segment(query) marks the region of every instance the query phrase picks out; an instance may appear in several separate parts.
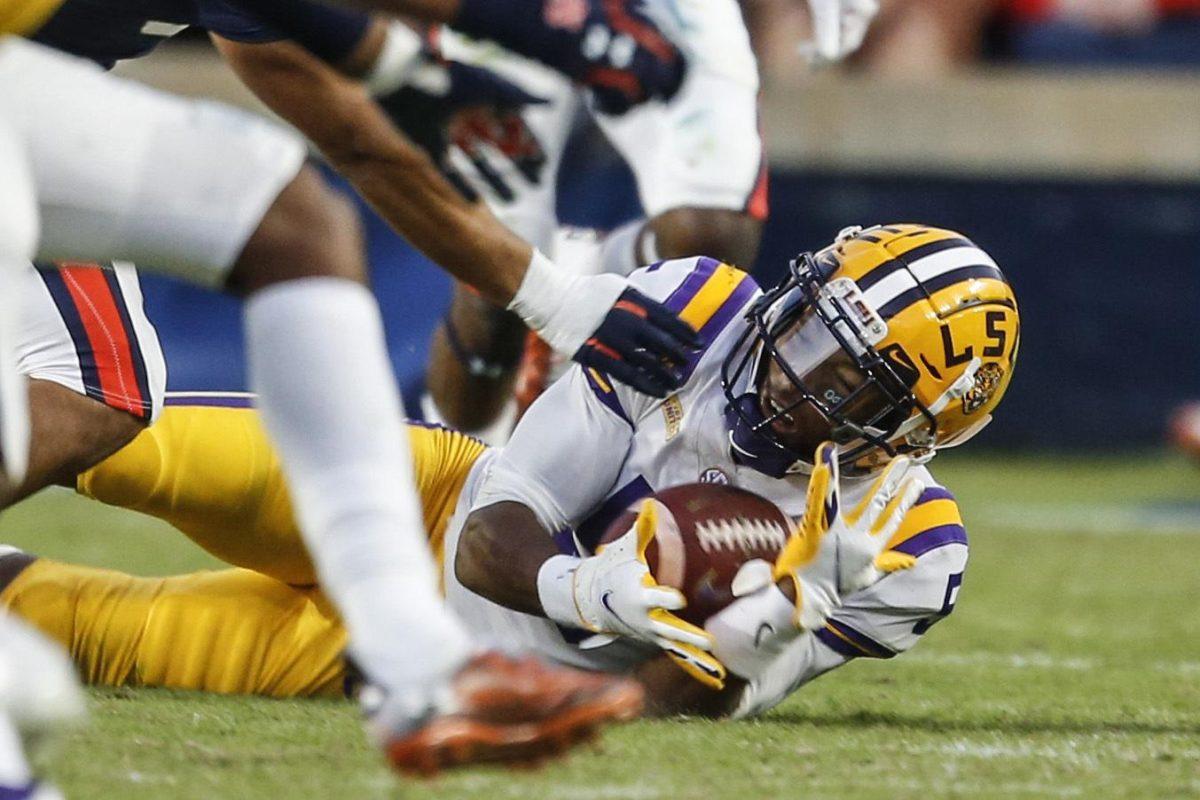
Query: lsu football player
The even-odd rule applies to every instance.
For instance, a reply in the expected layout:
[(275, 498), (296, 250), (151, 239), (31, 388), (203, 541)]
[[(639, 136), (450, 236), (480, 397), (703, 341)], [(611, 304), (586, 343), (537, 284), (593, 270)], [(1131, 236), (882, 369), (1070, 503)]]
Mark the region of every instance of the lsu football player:
[[(626, 685), (562, 671), (544, 673), (543, 687), (514, 678), (515, 663), (471, 657), (464, 632), (436, 595), (434, 568), (417, 533), (417, 504), (402, 439), (401, 404), (387, 366), (377, 307), (366, 286), (359, 236), (350, 211), (304, 162), (305, 147), (297, 138), (255, 119), (216, 106), (184, 102), (106, 76), (83, 63), (9, 35), (0, 38), (0, 118), (14, 135), (3, 140), (33, 180), (13, 190), (6, 156), (2, 182), (19, 209), (34, 203), (42, 226), (34, 243), (43, 258), (133, 258), (191, 280), (245, 294), (251, 373), (262, 394), (265, 417), (286, 462), (308, 539), (321, 565), (324, 586), (345, 614), (359, 659), (387, 693), (387, 703), (374, 716), (396, 765), (425, 770), (462, 760), (502, 759), (558, 749), (599, 722), (630, 713), (638, 703)], [(557, 329), (562, 348), (609, 363), (615, 372), (661, 392), (676, 382), (672, 372), (645, 350), (681, 360), (692, 333), (624, 284), (593, 282), (569, 293), (541, 256), (500, 229), (482, 230), (447, 206), (436, 181), (415, 204), (455, 225), (464, 226), (484, 257), (458, 263), (478, 272), (476, 283), (543, 328)], [(616, 50), (583, 49), (580, 30), (548, 30), (542, 15), (511, 14), (510, 2), (474, 0), (411, 8), (480, 33), (494, 33), (576, 75), (617, 106), (672, 92), (684, 73), (678, 51), (622, 3), (583, 2), (590, 30), (625, 32), (609, 37)], [(0, 7), (0, 34), (33, 32), (43, 24), (62, 0), (10, 0)], [(528, 710), (529, 720), (488, 721), (462, 687), (482, 678), (494, 693)], [(300, 2), (255, 2), (255, 7), (286, 28), (295, 21)], [(4, 412), (7, 451), (23, 446), (24, 414)], [(343, 387), (356, 386), (360, 414), (341, 415)], [(473, 727), (467, 747), (445, 740), (443, 728), (462, 729)], [(587, 312), (579, 317), (564, 311), (563, 295), (582, 300)], [(0, 360), (6, 387), (13, 370)]]
[[(967, 538), (956, 503), (924, 465), (938, 450), (965, 442), (986, 424), (1011, 379), (1019, 341), (1019, 318), (1012, 290), (992, 258), (955, 232), (915, 225), (847, 229), (829, 248), (796, 258), (785, 281), (765, 293), (742, 271), (705, 257), (663, 262), (633, 273), (633, 283), (699, 329), (703, 342), (680, 391), (660, 401), (614, 384), (598, 371), (576, 367), (533, 405), (506, 448), (493, 450), (462, 434), (435, 428), (409, 427), (430, 546), (440, 559), (447, 601), (463, 618), (477, 646), (536, 653), (563, 664), (636, 675), (645, 685), (652, 711), (744, 715), (762, 712), (808, 681), (858, 657), (889, 658), (905, 651), (954, 608), (967, 560)], [(81, 494), (164, 518), (235, 569), (149, 580), (14, 553), (0, 560), (0, 603), (67, 645), (88, 681), (112, 685), (149, 685), (287, 696), (340, 694), (354, 677), (343, 656), (345, 633), (323, 594), (292, 517), (285, 481), (254, 412), (245, 409), (174, 407), (126, 448), (77, 479)], [(659, 489), (697, 481), (730, 484), (766, 497), (799, 522), (775, 564), (749, 562), (734, 583), (738, 599), (698, 629), (665, 612), (682, 599), (654, 583), (640, 552), (655, 523), (651, 504), (627, 535), (594, 555), (600, 536), (623, 510)]]

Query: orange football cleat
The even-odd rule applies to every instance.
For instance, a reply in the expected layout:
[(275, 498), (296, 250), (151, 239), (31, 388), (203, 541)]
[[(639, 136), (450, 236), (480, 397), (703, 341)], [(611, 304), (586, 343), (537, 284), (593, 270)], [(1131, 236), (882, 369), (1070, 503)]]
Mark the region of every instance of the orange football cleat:
[(630, 678), (549, 666), (534, 658), (514, 659), (492, 651), (473, 658), (451, 681), (454, 708), (432, 716), (416, 729), (384, 740), (384, 750), (391, 764), (401, 772), (430, 777), (443, 769), (473, 764), (502, 762), (518, 766), (536, 765), (594, 737), (602, 725), (638, 718), (643, 708), (643, 687)]

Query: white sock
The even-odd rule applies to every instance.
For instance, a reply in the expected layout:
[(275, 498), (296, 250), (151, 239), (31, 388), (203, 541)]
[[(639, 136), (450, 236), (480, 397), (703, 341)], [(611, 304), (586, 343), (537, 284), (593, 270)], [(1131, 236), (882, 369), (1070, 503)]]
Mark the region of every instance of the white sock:
[(16, 349), (21, 330), (22, 301), (25, 284), (24, 272), (30, 269), (28, 261), (15, 260), (0, 252), (0, 468), (0, 477), (5, 477), (11, 485), (18, 486), (24, 478), (29, 460), (31, 433), (26, 379), (19, 373)]
[(262, 416), (282, 458), (306, 542), (316, 562), (322, 585), (337, 605), (351, 635), (351, 650), (370, 678), (393, 691), (437, 684), (463, 663), (470, 653), (465, 630), (439, 597), (436, 570), (420, 514), (401, 402), (387, 355), (378, 305), (367, 288), (344, 279), (310, 278), (280, 283), (254, 293), (244, 305), (251, 380), (261, 397)]
[(23, 750), (20, 736), (13, 722), (9, 719), (7, 714), (0, 714), (0, 789), (9, 788), (24, 788), (32, 781), (31, 770)]

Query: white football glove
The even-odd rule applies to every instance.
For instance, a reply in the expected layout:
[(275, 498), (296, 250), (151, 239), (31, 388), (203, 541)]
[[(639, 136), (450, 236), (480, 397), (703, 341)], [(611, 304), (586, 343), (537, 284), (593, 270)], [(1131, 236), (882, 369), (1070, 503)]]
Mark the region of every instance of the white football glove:
[(670, 612), (686, 607), (686, 599), (676, 588), (658, 585), (647, 565), (645, 553), (657, 530), (657, 509), (652, 499), (643, 503), (634, 525), (627, 533), (600, 549), (596, 555), (582, 559), (560, 556), (549, 559), (539, 572), (538, 585), (541, 602), (548, 616), (563, 624), (586, 629), (602, 636), (584, 643), (584, 647), (605, 644), (617, 635), (651, 643), (663, 650), (690, 675), (706, 685), (719, 689), (724, 685), (725, 669), (711, 654), (712, 638), (707, 632)]
[(799, 43), (800, 54), (814, 66), (818, 66), (838, 61), (851, 54), (861, 46), (870, 23), (879, 10), (879, 0), (807, 0), (811, 16), (812, 39)]
[[(915, 557), (885, 548), (925, 488), (921, 481), (907, 477), (913, 463), (906, 457), (897, 457), (886, 467), (857, 508), (844, 514), (841, 506), (837, 447), (827, 441), (816, 450), (804, 514), (773, 566), (760, 559), (749, 562), (740, 569), (731, 586), (737, 599), (705, 625), (716, 641), (715, 654), (735, 673), (752, 679), (801, 632), (819, 629), (847, 596), (875, 584), (884, 574), (914, 566)], [(796, 599), (794, 605), (777, 585), (782, 580), (793, 580)]]

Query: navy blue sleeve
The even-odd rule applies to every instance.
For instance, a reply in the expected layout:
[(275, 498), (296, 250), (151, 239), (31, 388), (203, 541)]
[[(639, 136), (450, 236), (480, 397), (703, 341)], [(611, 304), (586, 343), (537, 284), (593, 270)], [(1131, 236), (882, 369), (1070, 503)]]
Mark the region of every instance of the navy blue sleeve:
[(322, 60), (335, 65), (347, 58), (365, 35), (370, 22), (369, 15), (355, 11), (334, 8), (305, 0), (287, 0), (285, 15), (261, 15), (252, 9), (255, 4), (242, 0), (198, 0), (200, 24), (209, 31), (229, 40), (250, 43), (261, 43), (284, 40), (293, 40)]

